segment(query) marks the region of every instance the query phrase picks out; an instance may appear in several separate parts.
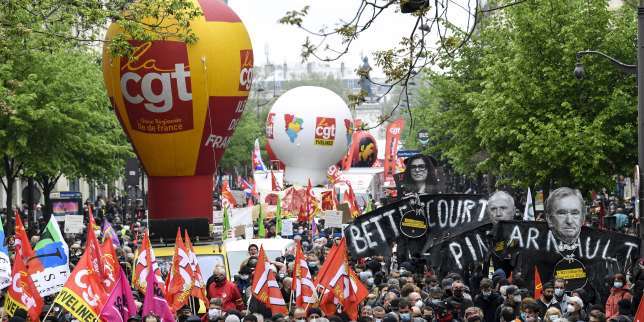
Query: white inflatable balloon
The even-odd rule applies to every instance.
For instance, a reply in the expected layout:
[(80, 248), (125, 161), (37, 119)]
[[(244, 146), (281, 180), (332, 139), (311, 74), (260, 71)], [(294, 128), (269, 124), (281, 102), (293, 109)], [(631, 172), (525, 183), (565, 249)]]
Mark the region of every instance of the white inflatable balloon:
[(276, 156), (286, 165), (285, 174), (285, 181), (291, 184), (305, 186), (310, 178), (313, 185), (325, 184), (328, 167), (338, 162), (347, 152), (353, 131), (353, 119), (350, 111), (343, 99), (330, 90), (324, 88), (311, 86), (304, 86), (289, 90), (276, 101), (268, 115), (266, 126), (266, 134), (270, 145)]

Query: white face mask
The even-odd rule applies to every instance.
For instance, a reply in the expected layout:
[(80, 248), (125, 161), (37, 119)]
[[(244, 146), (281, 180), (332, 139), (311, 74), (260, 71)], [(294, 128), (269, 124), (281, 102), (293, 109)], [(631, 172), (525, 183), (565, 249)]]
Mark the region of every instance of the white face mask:
[(614, 287), (617, 288), (621, 288), (623, 287), (623, 283), (618, 281), (614, 282)]
[(563, 296), (564, 292), (565, 291), (561, 288), (555, 288), (554, 292), (555, 296), (559, 297)]
[(415, 302), (415, 306), (422, 309), (423, 305), (423, 302), (420, 300), (418, 300)]
[(219, 309), (209, 309), (208, 314), (209, 318), (213, 319), (221, 315), (221, 310)]
[(574, 312), (575, 310), (575, 306), (571, 304), (568, 304), (567, 307), (567, 312)]

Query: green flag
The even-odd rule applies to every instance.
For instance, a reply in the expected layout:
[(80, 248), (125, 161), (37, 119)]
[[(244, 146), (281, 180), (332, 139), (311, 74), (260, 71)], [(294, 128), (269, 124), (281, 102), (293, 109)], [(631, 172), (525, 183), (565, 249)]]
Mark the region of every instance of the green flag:
[(261, 204), (260, 202), (259, 207), (258, 226), (258, 237), (261, 238), (265, 238), (266, 234), (266, 232), (264, 222), (264, 217)]
[(372, 211), (372, 205), (371, 200), (367, 200), (366, 202), (366, 206), (364, 212), (364, 213), (368, 213)]
[(279, 195), (278, 198), (277, 207), (275, 215), (276, 219), (276, 236), (279, 235), (281, 235), (282, 227), (282, 219), (281, 202), (281, 198)]
[(222, 240), (226, 240), (228, 238), (228, 234), (230, 229), (230, 222), (229, 218), (228, 211), (227, 212), (228, 207), (224, 207), (223, 214), (223, 233)]

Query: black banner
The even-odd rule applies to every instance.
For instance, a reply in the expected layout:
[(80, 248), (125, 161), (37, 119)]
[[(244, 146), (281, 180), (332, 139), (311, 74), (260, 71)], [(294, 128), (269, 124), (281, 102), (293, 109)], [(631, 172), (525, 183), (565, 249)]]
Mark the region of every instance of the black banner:
[(604, 286), (605, 277), (619, 272), (623, 273), (628, 271), (636, 264), (639, 257), (639, 250), (640, 240), (635, 237), (615, 232), (599, 230), (587, 227), (583, 227), (576, 243), (568, 245), (558, 241), (545, 222), (500, 222), (496, 228), (496, 242), (498, 255), (505, 257), (511, 257), (515, 271), (520, 271), (526, 276), (532, 276), (536, 265), (541, 275), (542, 281), (548, 281), (555, 277), (560, 277), (570, 281), (567, 286), (572, 288), (590, 284), (594, 287)]
[(487, 202), (481, 195), (463, 194), (425, 194), (414, 197), (409, 197), (383, 207), (378, 208), (371, 212), (358, 217), (350, 224), (344, 230), (350, 255), (355, 258), (369, 256), (391, 254), (391, 248), (394, 242), (404, 240), (409, 243), (410, 251), (419, 253), (424, 252), (436, 244), (490, 223), (490, 219), (485, 215), (485, 207)]

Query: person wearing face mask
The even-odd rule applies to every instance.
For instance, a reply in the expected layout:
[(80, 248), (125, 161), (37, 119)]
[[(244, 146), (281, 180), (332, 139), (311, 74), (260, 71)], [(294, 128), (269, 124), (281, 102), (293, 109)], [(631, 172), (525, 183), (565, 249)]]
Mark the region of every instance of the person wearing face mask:
[(207, 313), (202, 316), (201, 321), (204, 322), (214, 321), (219, 317), (221, 317), (226, 313), (221, 310), (222, 300), (219, 298), (214, 298), (210, 300), (210, 304)]
[(503, 299), (501, 295), (492, 289), (492, 281), (487, 278), (483, 278), (480, 282), (480, 293), (476, 295), (473, 301), (474, 306), (480, 308), (483, 312), (482, 318), (484, 319), (484, 322), (495, 322), (494, 317), (496, 309), (503, 303)]
[(560, 310), (561, 314), (565, 314), (567, 310), (567, 304), (568, 295), (565, 294), (565, 280), (557, 278), (554, 283), (554, 287), (553, 298), (551, 302), (550, 307), (555, 307)]
[(555, 307), (550, 307), (552, 308), (547, 309), (543, 319), (544, 322), (558, 322), (562, 319), (562, 315), (559, 309)]
[[(502, 287), (502, 295), (504, 291), (505, 293), (504, 298), (504, 302), (498, 307), (495, 313), (495, 321), (500, 321), (502, 317), (502, 312), (505, 308), (509, 307), (512, 311), (516, 320), (520, 314), (521, 295), (519, 294), (518, 289), (515, 285), (508, 285), (510, 286)], [(506, 318), (505, 321), (509, 321)]]
[(225, 269), (221, 266), (216, 266), (211, 277), (208, 279), (206, 287), (207, 291), (207, 295), (209, 299), (218, 298), (222, 298), (222, 310), (227, 311), (235, 309), (240, 311), (244, 309), (244, 304), (237, 286), (232, 282), (227, 280)]
[(623, 299), (630, 300), (632, 299), (632, 294), (626, 286), (626, 277), (622, 274), (615, 274), (613, 281), (613, 286), (611, 289), (610, 294), (607, 301), (606, 300), (605, 311), (606, 319), (608, 320), (618, 315), (618, 302)]
[(374, 322), (382, 322), (383, 319), (386, 313), (384, 308), (381, 306), (377, 306), (373, 308), (373, 314)]
[(306, 322), (306, 311), (302, 308), (296, 308), (293, 314), (293, 321), (296, 322)]
[(570, 322), (588, 321), (586, 314), (583, 310), (583, 301), (578, 297), (572, 296), (568, 298), (567, 303), (567, 308), (566, 312), (563, 316)]
[(464, 319), (464, 313), (466, 309), (474, 305), (471, 299), (467, 299), (464, 295), (465, 285), (459, 281), (454, 281), (452, 284), (452, 296), (446, 299), (447, 302), (454, 302), (459, 304), (460, 309), (457, 313), (457, 317), (460, 321)]
[(405, 297), (398, 300), (398, 308), (397, 312), (400, 320), (400, 322), (410, 322), (411, 320), (411, 311), (410, 304)]
[(522, 321), (527, 322), (541, 322), (539, 311), (539, 306), (537, 305), (537, 301), (530, 297), (527, 297), (522, 300), (520, 317)]

